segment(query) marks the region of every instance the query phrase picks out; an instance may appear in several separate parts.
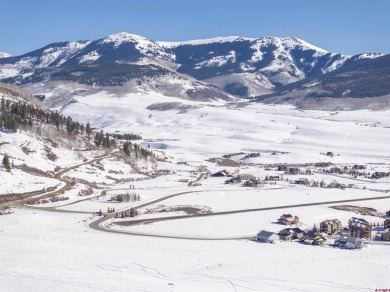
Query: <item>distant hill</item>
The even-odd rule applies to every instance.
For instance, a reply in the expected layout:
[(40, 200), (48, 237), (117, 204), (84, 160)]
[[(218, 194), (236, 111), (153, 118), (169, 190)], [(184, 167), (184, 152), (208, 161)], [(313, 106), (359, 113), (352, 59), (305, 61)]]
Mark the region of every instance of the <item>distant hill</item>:
[[(380, 57), (372, 59), (362, 59), (352, 60), (336, 70), (323, 75), (309, 78), (281, 87), (273, 94), (256, 98), (256, 100), (274, 103), (283, 102), (292, 103), (303, 108), (310, 107), (319, 108), (335, 108), (339, 107), (352, 109), (361, 108), (381, 108), (386, 107), (390, 108), (390, 55), (385, 55)], [(337, 98), (337, 103), (333, 102)]]

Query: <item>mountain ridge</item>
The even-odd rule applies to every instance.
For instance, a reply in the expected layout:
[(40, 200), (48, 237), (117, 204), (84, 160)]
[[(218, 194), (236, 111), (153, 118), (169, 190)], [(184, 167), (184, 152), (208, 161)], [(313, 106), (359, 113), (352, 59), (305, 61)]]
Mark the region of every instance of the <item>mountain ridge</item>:
[[(290, 37), (270, 37), (250, 38), (239, 36), (232, 36), (177, 42), (154, 41), (139, 35), (121, 32), (96, 40), (58, 42), (19, 56), (14, 56), (0, 59), (0, 81), (8, 83), (24, 85), (28, 91), (29, 84), (58, 81), (75, 82), (92, 86), (122, 86), (130, 82), (134, 83), (134, 90), (138, 92), (144, 88), (158, 92), (166, 92), (169, 87), (178, 96), (191, 99), (195, 96), (202, 100), (213, 99), (231, 100), (236, 96), (246, 98), (250, 98), (273, 93), (283, 86), (311, 77), (325, 74), (361, 59), (378, 58), (382, 54), (368, 53), (350, 56), (329, 52), (298, 38)], [(165, 83), (161, 90), (154, 85), (162, 77)], [(172, 77), (171, 83), (168, 77)]]

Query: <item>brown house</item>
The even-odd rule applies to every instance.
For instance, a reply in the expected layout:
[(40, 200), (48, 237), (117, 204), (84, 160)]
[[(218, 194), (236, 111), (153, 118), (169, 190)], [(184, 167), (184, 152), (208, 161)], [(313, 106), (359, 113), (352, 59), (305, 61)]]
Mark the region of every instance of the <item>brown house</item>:
[(352, 217), (349, 221), (350, 236), (353, 237), (371, 239), (371, 225), (365, 220), (361, 218)]
[(283, 214), (278, 220), (278, 222), (279, 224), (290, 225), (298, 224), (299, 222), (299, 218), (297, 216), (293, 216), (290, 214)]
[(305, 232), (301, 238), (301, 242), (302, 241), (307, 244), (312, 245), (324, 245), (326, 241), (326, 238), (324, 237), (319, 233), (313, 230), (310, 231), (306, 232)]
[(386, 218), (388, 219), (384, 220), (384, 229), (389, 229), (390, 227), (390, 218)]
[(382, 236), (382, 240), (386, 241), (390, 241), (390, 231), (386, 231), (388, 232), (384, 232)]
[(342, 228), (342, 226), (341, 222), (337, 219), (332, 219), (330, 220), (326, 220), (320, 223), (320, 231), (329, 234), (335, 234), (339, 232)]

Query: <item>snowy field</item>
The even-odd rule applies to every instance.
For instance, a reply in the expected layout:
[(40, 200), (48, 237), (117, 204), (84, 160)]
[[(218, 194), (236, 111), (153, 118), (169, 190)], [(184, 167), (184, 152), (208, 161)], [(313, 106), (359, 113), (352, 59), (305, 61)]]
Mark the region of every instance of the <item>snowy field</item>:
[[(188, 192), (140, 209), (141, 214), (137, 219), (185, 215), (182, 211), (142, 214), (145, 210), (166, 206), (205, 206), (216, 212), (271, 207), (349, 199), (367, 198), (389, 195), (390, 182), (388, 178), (377, 180), (319, 173), (311, 175), (283, 175), (283, 180), (254, 189), (224, 184), (225, 177), (200, 179), (195, 187), (187, 185), (208, 171), (212, 173), (226, 168), (231, 173), (251, 174), (263, 178), (267, 175), (282, 175), (274, 170), (265, 170), (264, 164), (329, 162), (340, 165), (367, 164), (369, 171), (390, 171), (390, 111), (376, 112), (365, 111), (345, 112), (299, 111), (289, 106), (276, 106), (257, 104), (239, 107), (218, 102), (203, 103), (155, 95), (131, 94), (118, 97), (101, 91), (97, 94), (77, 98), (78, 103), (71, 103), (62, 109), (62, 113), (82, 122), (90, 122), (92, 126), (102, 126), (106, 132), (118, 131), (139, 134), (143, 137), (142, 145), (158, 152), (166, 160), (153, 163), (141, 162), (136, 169), (120, 161), (110, 158), (91, 165), (85, 165), (67, 172), (65, 176), (78, 178), (100, 188), (88, 197), (78, 197), (76, 193), (84, 187), (78, 183), (68, 192), (70, 200), (46, 205), (61, 210), (13, 209), (13, 214), (0, 217), (0, 288), (5, 291), (285, 291), (372, 291), (383, 288), (390, 288), (390, 246), (369, 245), (362, 250), (354, 251), (304, 245), (297, 243), (262, 244), (247, 240), (191, 240), (158, 238), (97, 231), (88, 227), (93, 212), (110, 207), (121, 209), (139, 205), (173, 194)], [(299, 217), (303, 223), (302, 228), (308, 228), (326, 219), (338, 218), (345, 225), (352, 216), (362, 217), (371, 222), (382, 222), (383, 218), (359, 215), (352, 212), (332, 209), (327, 205), (164, 221), (129, 227), (104, 222), (111, 229), (148, 234), (207, 238), (253, 236), (261, 229), (278, 232), (284, 226), (274, 223), (282, 213), (290, 213)], [(43, 142), (33, 146), (34, 141), (23, 134), (1, 134), (2, 141), (9, 142), (0, 146), (0, 160), (6, 152), (14, 156), (16, 163), (40, 167), (46, 154)], [(55, 153), (60, 159), (41, 166), (44, 171), (53, 171), (57, 167), (68, 167), (95, 156), (90, 153), (81, 154), (72, 150), (57, 149)], [(208, 159), (239, 152), (258, 152), (261, 156), (244, 161), (252, 165), (220, 166)], [(293, 185), (290, 181), (301, 177), (329, 183), (335, 180), (340, 183), (355, 186), (344, 190), (316, 188)], [(185, 113), (179, 110), (157, 111), (147, 110), (148, 105), (163, 102), (179, 102), (190, 106)], [(110, 196), (126, 190), (140, 195), (140, 202), (109, 203)], [(370, 207), (382, 211), (390, 210), (390, 199), (347, 203), (355, 206)], [(1, 190), (10, 190), (9, 175), (0, 169)], [(146, 173), (158, 170), (170, 170), (169, 174), (148, 178)], [(29, 149), (41, 149), (28, 155), (19, 148), (24, 142)], [(56, 182), (43, 178), (35, 186), (50, 185)], [(97, 198), (103, 190), (108, 190), (108, 195)], [(336, 154), (332, 157), (321, 154), (329, 151)], [(240, 163), (242, 157), (237, 156), (231, 159)], [(33, 190), (33, 186), (26, 184), (26, 191)]]
[(17, 210), (12, 216), (2, 216), (0, 220), (0, 236), (1, 252), (0, 280), (2, 291), (42, 291), (43, 287), (45, 291), (245, 291), (249, 290), (272, 291), (373, 291), (376, 287), (388, 287), (389, 262), (388, 258), (389, 246), (370, 246), (360, 251), (353, 251), (307, 246), (296, 243), (262, 244), (245, 240), (235, 241), (202, 241), (159, 239), (144, 237), (138, 237), (94, 231), (86, 226), (85, 215), (66, 214), (28, 210)]

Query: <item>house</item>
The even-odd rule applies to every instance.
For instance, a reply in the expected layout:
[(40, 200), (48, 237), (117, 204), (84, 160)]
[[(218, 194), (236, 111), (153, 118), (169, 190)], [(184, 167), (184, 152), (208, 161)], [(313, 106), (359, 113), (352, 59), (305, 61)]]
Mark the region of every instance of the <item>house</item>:
[(280, 176), (269, 176), (268, 179), (270, 181), (279, 181), (280, 180)]
[(234, 177), (230, 179), (225, 181), (225, 184), (233, 184), (240, 183), (241, 181), (241, 180), (240, 176), (236, 176), (238, 177)]
[(303, 185), (308, 186), (310, 185), (310, 183), (308, 179), (304, 178), (299, 178), (299, 179), (294, 181), (295, 184)]
[(293, 236), (294, 234), (291, 230), (291, 228), (287, 228), (282, 230), (278, 233), (280, 240), (285, 241), (291, 241), (293, 240)]
[(299, 228), (295, 227), (297, 228), (291, 228), (291, 230), (295, 233), (296, 239), (301, 239), (304, 234), (304, 231)]
[(389, 229), (390, 227), (390, 218), (388, 218), (384, 220), (384, 229)]
[(389, 176), (389, 173), (381, 172), (374, 172), (371, 177), (373, 179), (379, 179), (384, 177)]
[(334, 234), (339, 233), (342, 227), (342, 226), (341, 222), (337, 219), (333, 219), (329, 220), (329, 219), (320, 223), (320, 231), (329, 234)]
[(345, 185), (337, 183), (338, 182), (334, 182), (330, 183), (327, 187), (328, 188), (332, 188), (345, 189)]
[(260, 157), (260, 153), (250, 153), (246, 155), (245, 154), (244, 159), (251, 158)]
[(350, 236), (353, 237), (371, 239), (371, 226), (367, 221), (362, 218), (360, 218), (352, 217), (349, 221)]
[(386, 241), (390, 241), (390, 229), (386, 229), (388, 230), (386, 231), (382, 234), (382, 240)]
[(242, 180), (247, 180), (254, 179), (254, 176), (250, 174), (239, 174), (238, 177)]
[(291, 241), (295, 239), (301, 239), (304, 233), (304, 231), (299, 228), (285, 228), (278, 233), (280, 240), (287, 241)]
[(297, 175), (300, 171), (300, 169), (298, 168), (288, 168), (288, 172), (286, 173), (293, 175)]
[(326, 242), (326, 238), (324, 237), (319, 233), (313, 230), (307, 232), (305, 232), (301, 238), (302, 241), (307, 244), (312, 245), (322, 245)]
[(278, 220), (278, 222), (279, 224), (290, 225), (298, 224), (299, 222), (299, 218), (297, 216), (293, 216), (290, 214), (283, 214)]
[(358, 170), (363, 170), (367, 168), (363, 165), (355, 165), (354, 164), (353, 169)]
[(278, 240), (279, 240), (279, 236), (276, 234), (275, 233), (263, 230), (259, 230), (261, 231), (257, 234), (256, 239), (257, 241), (262, 242), (273, 243)]
[(260, 184), (260, 180), (258, 179), (253, 178), (253, 179), (248, 180), (244, 182), (243, 186), (246, 187), (256, 187)]
[(342, 248), (351, 249), (361, 249), (362, 247), (362, 239), (360, 238), (348, 236), (343, 236), (336, 240), (334, 245)]
[(231, 176), (227, 170), (223, 170), (218, 172), (217, 172), (211, 175), (213, 177), (226, 177)]
[(343, 236), (348, 236), (350, 235), (350, 231), (348, 227), (344, 227), (339, 231), (338, 235)]

